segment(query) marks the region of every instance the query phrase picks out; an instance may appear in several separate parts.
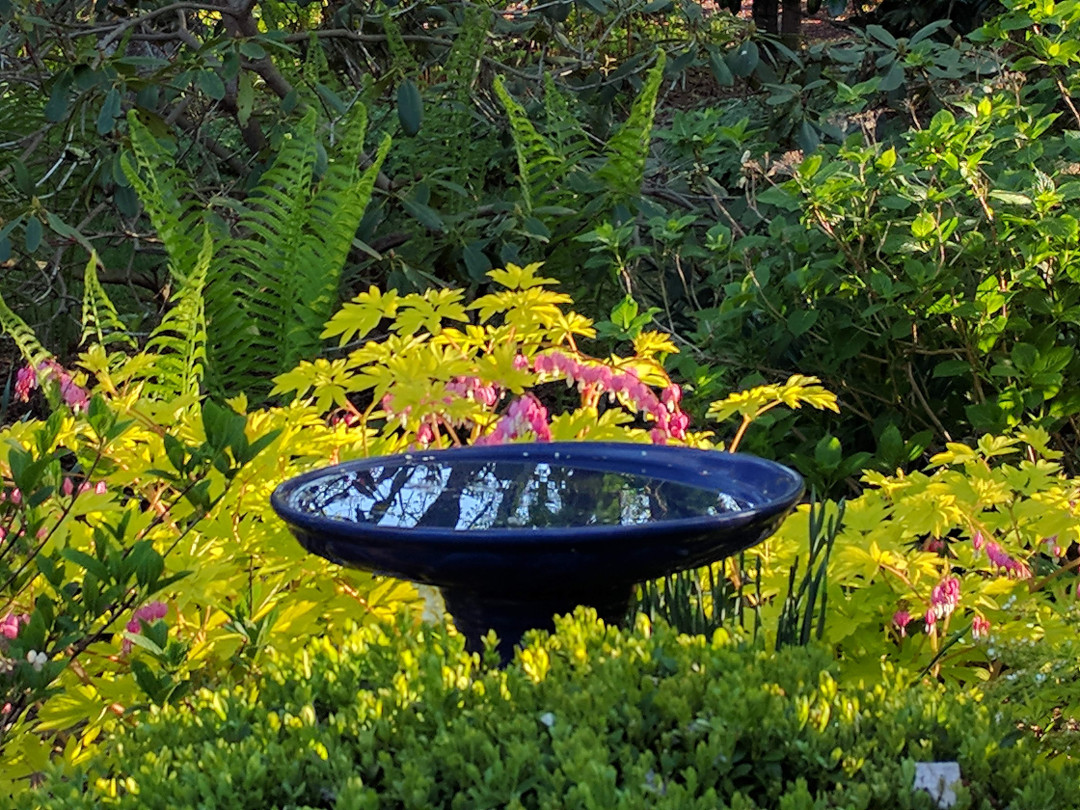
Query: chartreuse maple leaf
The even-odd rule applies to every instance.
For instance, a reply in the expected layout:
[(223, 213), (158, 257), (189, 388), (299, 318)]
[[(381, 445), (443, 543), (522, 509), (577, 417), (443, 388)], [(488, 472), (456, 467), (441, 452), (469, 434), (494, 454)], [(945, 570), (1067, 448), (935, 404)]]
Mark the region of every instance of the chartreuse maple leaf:
[(347, 303), (330, 319), (320, 336), (325, 339), (339, 335), (339, 346), (343, 346), (354, 339), (364, 337), (377, 327), (384, 318), (391, 318), (395, 316), (401, 298), (394, 289), (383, 294), (376, 286), (371, 286), (367, 292), (359, 294), (352, 301)]
[(1019, 427), (1016, 432), (1016, 436), (1030, 447), (1037, 455), (1050, 460), (1061, 458), (1064, 452), (1050, 448), (1049, 444), (1051, 440), (1050, 434), (1044, 428), (1033, 426)]
[(654, 360), (640, 357), (622, 358), (612, 355), (609, 361), (610, 365), (619, 372), (631, 372), (642, 382), (647, 385), (663, 388), (670, 384), (670, 379), (660, 364)]
[(960, 464), (966, 468), (976, 466), (984, 466), (988, 459), (997, 456), (1006, 455), (1018, 452), (1021, 439), (1014, 437), (984, 435), (980, 439), (974, 449), (964, 443), (946, 442), (946, 450), (933, 456), (930, 461), (930, 467)]
[(502, 314), (505, 322), (520, 331), (526, 332), (537, 327), (550, 328), (563, 314), (559, 306), (563, 304), (572, 303), (572, 299), (567, 295), (537, 287), (527, 289), (504, 291), (483, 296), (471, 304), (468, 308), (478, 310), (480, 322), (487, 322), (498, 314)]
[(460, 303), (464, 296), (464, 292), (460, 290), (439, 289), (426, 291), (422, 294), (411, 294), (399, 299), (397, 318), (392, 327), (399, 335), (415, 334), (422, 329), (433, 335), (439, 334), (442, 330), (444, 320), (467, 322), (468, 318), (465, 309)]
[(548, 329), (548, 336), (553, 346), (557, 346), (572, 342), (574, 334), (591, 339), (597, 335), (592, 320), (575, 312), (561, 314), (554, 324)]
[(518, 369), (515, 365), (518, 347), (509, 343), (496, 344), (492, 351), (474, 359), (474, 370), (470, 373), (484, 381), (497, 383), (515, 394), (519, 394), (526, 388), (536, 384), (537, 374), (525, 369)]
[(741, 423), (728, 448), (728, 452), (735, 452), (749, 426), (759, 417), (773, 408), (782, 405), (796, 410), (805, 404), (820, 410), (826, 409), (839, 412), (835, 395), (820, 385), (819, 378), (802, 375), (792, 375), (785, 383), (760, 386), (730, 395), (724, 399), (711, 402), (706, 416), (715, 421), (722, 421), (736, 414), (741, 415)]
[(505, 269), (493, 269), (486, 274), (494, 281), (510, 290), (522, 290), (545, 285), (553, 285), (559, 282), (555, 279), (536, 276), (543, 263), (533, 263), (522, 267), (508, 263)]
[(433, 341), (441, 344), (445, 343), (458, 348), (462, 353), (472, 356), (491, 345), (497, 345), (505, 340), (507, 336), (474, 324), (466, 324), (462, 330), (451, 327), (445, 327), (442, 331)]
[(279, 375), (274, 378), (274, 386), (270, 393), (271, 396), (295, 390), (297, 398), (304, 398), (310, 391), (315, 398), (315, 404), (317, 409), (324, 413), (332, 405), (339, 407), (348, 407), (346, 392), (354, 390), (352, 376), (344, 359), (328, 360), (320, 358), (312, 362), (303, 361), (291, 371)]
[(734, 394), (710, 404), (706, 417), (716, 421), (722, 421), (735, 414), (739, 414), (745, 419), (754, 419), (776, 406), (783, 405), (792, 408), (798, 408), (805, 404), (815, 408), (839, 411), (835, 395), (820, 385), (820, 380), (815, 377), (800, 375), (792, 375), (785, 383), (760, 386)]
[(348, 357), (348, 364), (350, 368), (376, 363), (384, 363), (393, 357), (407, 354), (428, 343), (431, 337), (425, 334), (417, 336), (411, 335), (407, 336), (391, 335), (381, 342), (369, 341), (359, 348), (350, 353)]
[(601, 441), (630, 441), (648, 443), (650, 439), (648, 432), (642, 429), (626, 427), (634, 418), (621, 409), (609, 409), (599, 415), (595, 407), (583, 407), (570, 412), (559, 414), (553, 417), (550, 424), (552, 441), (578, 441), (582, 440)]
[(678, 353), (678, 349), (667, 335), (656, 331), (641, 331), (633, 340), (634, 351), (637, 356), (643, 358), (650, 358), (660, 355), (673, 354)]

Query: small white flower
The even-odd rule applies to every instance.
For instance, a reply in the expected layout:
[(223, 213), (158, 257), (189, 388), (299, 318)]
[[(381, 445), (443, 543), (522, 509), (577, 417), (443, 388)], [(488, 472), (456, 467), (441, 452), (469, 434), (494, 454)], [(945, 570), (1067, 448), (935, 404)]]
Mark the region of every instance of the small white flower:
[(47, 655), (43, 652), (32, 650), (27, 653), (27, 660), (33, 667), (36, 672), (40, 672), (48, 660)]
[(555, 721), (555, 715), (551, 712), (547, 712), (539, 717), (541, 723), (550, 728), (554, 725)]

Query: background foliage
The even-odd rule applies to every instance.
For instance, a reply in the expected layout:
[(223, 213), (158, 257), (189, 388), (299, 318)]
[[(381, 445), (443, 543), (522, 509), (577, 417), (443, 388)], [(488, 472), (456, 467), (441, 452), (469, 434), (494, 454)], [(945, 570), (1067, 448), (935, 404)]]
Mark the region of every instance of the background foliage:
[[(914, 756), (958, 756), (978, 774), (1009, 745), (1048, 757), (1073, 751), (1076, 605), (1077, 264), (1079, 4), (1010, 0), (970, 34), (925, 2), (859, 8), (837, 37), (802, 41), (691, 1), (587, 0), (534, 5), (236, 2), (0, 3), (0, 252), (5, 359), (18, 353), (0, 395), (0, 655), (0, 735), (11, 789), (24, 790), (50, 766), (58, 792), (112, 789), (74, 776), (81, 767), (118, 780), (118, 752), (183, 736), (226, 704), (261, 713), (248, 679), (311, 667), (297, 645), (313, 633), (343, 644), (349, 620), (380, 622), (359, 637), (386, 640), (373, 697), (456, 683), (440, 701), (530, 678), (572, 647), (566, 678), (632, 649), (659, 666), (738, 665), (701, 641), (620, 637), (579, 624), (524, 654), (518, 674), (479, 673), (475, 659), (437, 658), (458, 640), (441, 628), (413, 647), (422, 605), (411, 586), (348, 573), (300, 555), (266, 505), (273, 484), (316, 463), (407, 448), (555, 437), (677, 442), (755, 452), (795, 464), (822, 496), (768, 543), (736, 560), (643, 588), (641, 607), (695, 634), (738, 623), (765, 650), (821, 641), (841, 682), (878, 682), (881, 660), (910, 669), (858, 698), (884, 701), (904, 676), (976, 693), (1019, 725), (1010, 736), (929, 698), (896, 698), (946, 722)], [(711, 746), (725, 715), (709, 703), (689, 717), (681, 696), (669, 707), (679, 719), (631, 765), (642, 784), (613, 785), (603, 762), (571, 779), (599, 796), (714, 799), (708, 789), (752, 807), (881, 802), (907, 766), (847, 739), (808, 759), (820, 739), (789, 734), (805, 785), (701, 768), (685, 741)], [(425, 715), (376, 727), (419, 764), (378, 777), (383, 796), (430, 801)], [(269, 781), (312, 773), (332, 784), (352, 756), (313, 736), (284, 742)], [(1057, 804), (1002, 763), (984, 776), (1019, 806)], [(239, 724), (212, 753), (232, 775), (251, 728)], [(314, 731), (329, 718), (298, 706), (284, 727)], [(566, 773), (556, 765), (535, 777), (563, 802)], [(478, 735), (459, 756), (462, 773), (491, 745)], [(614, 731), (582, 724), (576, 746)], [(384, 621), (405, 602), (411, 611), (394, 630)], [(349, 796), (377, 803), (365, 785), (349, 782)], [(138, 780), (159, 776), (142, 752)], [(491, 770), (496, 795), (515, 777)], [(504, 709), (480, 702), (469, 722)], [(859, 713), (826, 695), (828, 712)], [(191, 777), (200, 796), (221, 788)], [(529, 767), (545, 759), (522, 742)]]

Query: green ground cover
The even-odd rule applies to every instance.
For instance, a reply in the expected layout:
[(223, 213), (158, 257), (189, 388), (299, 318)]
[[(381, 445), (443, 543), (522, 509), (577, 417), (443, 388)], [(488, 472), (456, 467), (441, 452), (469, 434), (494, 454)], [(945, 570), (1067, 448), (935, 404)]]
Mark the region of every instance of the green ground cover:
[[(11, 365), (0, 402), (0, 782), (15, 804), (340, 807), (527, 806), (931, 807), (929, 795), (910, 791), (916, 761), (960, 761), (960, 807), (1069, 807), (1073, 801), (1080, 546), (1077, 469), (1080, 144), (1080, 3), (1010, 0), (968, 35), (942, 21), (899, 21), (887, 6), (839, 39), (793, 41), (695, 3), (585, 2), (521, 6), (261, 2), (241, 7), (0, 3), (0, 113), (14, 146), (0, 154), (0, 315)], [(736, 559), (645, 587), (628, 631), (599, 627), (584, 613), (528, 644), (506, 671), (462, 651), (460, 637), (404, 583), (344, 570), (303, 553), (269, 509), (268, 494), (285, 478), (323, 463), (407, 449), (546, 438), (662, 442), (758, 453), (798, 467), (817, 493), (770, 541)]]

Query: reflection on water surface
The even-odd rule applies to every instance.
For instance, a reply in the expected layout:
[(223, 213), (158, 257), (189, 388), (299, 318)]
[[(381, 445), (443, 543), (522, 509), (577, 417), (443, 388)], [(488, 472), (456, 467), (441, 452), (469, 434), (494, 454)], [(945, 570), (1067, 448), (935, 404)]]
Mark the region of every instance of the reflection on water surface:
[(721, 514), (746, 509), (750, 505), (713, 490), (634, 474), (576, 468), (556, 463), (535, 463), (528, 460), (444, 464), (427, 456), (405, 466), (379, 466), (357, 471), (336, 471), (300, 486), (291, 496), (293, 506), (316, 516), (388, 527), (415, 528), (451, 528), (461, 531), (530, 527), (535, 528), (577, 527), (591, 525), (631, 525)]

